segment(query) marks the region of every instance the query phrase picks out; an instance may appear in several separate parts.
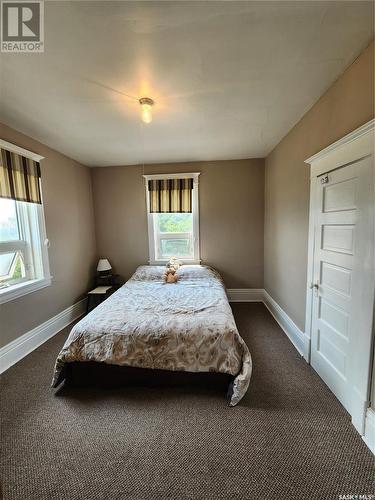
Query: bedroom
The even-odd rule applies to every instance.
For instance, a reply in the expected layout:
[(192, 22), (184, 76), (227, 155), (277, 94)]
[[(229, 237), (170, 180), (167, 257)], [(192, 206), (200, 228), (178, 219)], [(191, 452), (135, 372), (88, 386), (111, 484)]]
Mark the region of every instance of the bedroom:
[(375, 386), (373, 382), (374, 232), (374, 2), (359, 1), (243, 2), (3, 1), (1, 6), (0, 101), (0, 357), (1, 491), (4, 500), (61, 499), (237, 499), (276, 498), (305, 499), (372, 498), (375, 494)]

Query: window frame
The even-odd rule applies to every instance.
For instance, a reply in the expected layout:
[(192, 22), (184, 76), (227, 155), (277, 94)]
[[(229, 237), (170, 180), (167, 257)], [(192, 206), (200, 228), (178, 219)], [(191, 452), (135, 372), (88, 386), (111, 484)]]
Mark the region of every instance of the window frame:
[[(199, 178), (200, 172), (196, 172), (192, 173), (168, 174), (143, 175), (145, 180), (146, 202), (148, 233), (149, 259), (149, 265), (165, 265), (170, 259), (156, 259), (156, 246), (154, 224), (154, 214), (150, 212), (148, 181), (155, 179), (182, 179), (191, 178), (193, 179), (192, 202), (193, 226), (193, 258), (178, 258), (185, 264), (200, 264), (200, 244), (199, 221)], [(186, 233), (175, 233), (179, 235)]]
[[(49, 243), (47, 237), (43, 204), (36, 204), (23, 202), (19, 202), (15, 200), (20, 239), (0, 242), (0, 253), (15, 252), (23, 250), (25, 270), (26, 274), (25, 278), (9, 285), (8, 287), (0, 288), (0, 304), (8, 302), (45, 287), (51, 285), (52, 279), (50, 272), (48, 251)], [(44, 157), (32, 152), (0, 139), (0, 147), (40, 162)]]

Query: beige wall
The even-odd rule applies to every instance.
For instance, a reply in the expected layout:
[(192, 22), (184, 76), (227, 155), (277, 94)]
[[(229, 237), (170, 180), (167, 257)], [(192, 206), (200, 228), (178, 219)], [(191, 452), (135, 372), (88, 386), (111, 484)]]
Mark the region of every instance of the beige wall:
[(304, 160), (374, 117), (374, 44), (372, 43), (319, 100), (275, 148), (266, 159), (265, 192), (265, 288), (299, 327), (304, 332), (307, 264), (309, 192), (309, 169)]
[[(307, 253), (309, 187), (309, 170), (304, 163), (305, 159), (372, 118), (374, 113), (373, 43), (346, 71), (275, 148), (266, 159), (266, 169), (262, 159), (185, 163), (146, 166), (145, 173), (158, 173), (200, 171), (200, 224), (202, 261), (219, 269), (228, 288), (265, 288), (302, 330), (304, 330)], [(61, 154), (1, 124), (0, 133), (1, 138), (47, 157), (42, 163), (42, 182), (47, 231), (51, 244), (49, 252), (53, 282), (51, 286), (0, 306), (0, 347), (45, 321), (82, 298), (93, 279), (96, 259), (99, 255), (110, 259), (116, 271), (127, 280), (138, 265), (148, 263), (147, 227), (142, 169), (138, 166), (97, 168), (92, 171)], [(93, 204), (95, 211), (95, 229), (94, 224)]]
[(51, 286), (0, 305), (0, 348), (6, 344), (57, 314), (83, 297), (91, 283), (96, 259), (91, 180), (90, 169), (4, 125), (0, 125), (0, 138), (46, 157), (41, 163), (43, 195), (47, 234), (51, 244), (49, 251), (50, 268), (53, 281)]
[[(199, 179), (200, 209), (200, 242), (202, 263), (209, 264), (220, 271), (228, 288), (263, 288), (264, 169), (264, 161), (260, 159), (242, 160), (150, 165), (145, 167), (145, 173), (202, 172)], [(97, 242), (97, 248), (100, 256), (108, 258), (117, 272), (126, 279), (130, 277), (137, 266), (148, 262), (147, 220), (146, 216), (145, 193), (142, 175), (142, 167), (138, 166), (96, 168), (92, 170)]]

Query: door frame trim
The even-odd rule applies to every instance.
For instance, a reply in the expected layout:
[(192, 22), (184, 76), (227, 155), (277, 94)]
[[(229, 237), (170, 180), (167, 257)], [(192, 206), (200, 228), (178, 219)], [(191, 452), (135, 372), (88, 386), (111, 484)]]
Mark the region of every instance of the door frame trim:
[(303, 162), (311, 166), (310, 177), (315, 177), (324, 173), (331, 171), (336, 168), (341, 167), (351, 162), (356, 161), (363, 157), (374, 154), (373, 137), (374, 139), (375, 118), (374, 118), (325, 148), (319, 152), (308, 158)]
[[(318, 182), (317, 177), (336, 169), (370, 156), (374, 156), (374, 141), (375, 119), (371, 120), (304, 161), (310, 166), (310, 194), (309, 217), (308, 244), (307, 282), (306, 287), (306, 313), (305, 334), (308, 338), (309, 350), (308, 362), (311, 363), (311, 345), (312, 323), (313, 301), (313, 291), (310, 287), (313, 282), (314, 268), (315, 234), (318, 186)], [(358, 431), (363, 435), (364, 433), (365, 421), (368, 402), (356, 394), (354, 405), (351, 412), (352, 422)], [(369, 377), (368, 382), (368, 395), (371, 388), (371, 361), (368, 368)]]

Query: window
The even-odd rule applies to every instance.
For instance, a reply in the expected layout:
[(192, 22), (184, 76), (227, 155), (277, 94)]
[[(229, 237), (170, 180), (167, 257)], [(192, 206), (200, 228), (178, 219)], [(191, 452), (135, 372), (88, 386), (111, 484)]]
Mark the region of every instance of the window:
[(170, 257), (175, 256), (181, 259), (194, 259), (193, 236), (193, 213), (184, 214), (186, 213), (158, 213), (152, 214), (155, 238), (155, 242), (156, 260), (169, 260)]
[[(8, 197), (0, 197), (0, 303), (3, 303), (45, 286), (51, 283), (49, 272), (47, 249), (45, 244), (46, 240), (43, 209), (42, 204), (15, 200)], [(1, 141), (0, 146), (8, 145), (5, 141)]]
[(0, 289), (13, 284), (23, 281), (26, 277), (24, 252), (25, 242), (21, 236), (20, 223), (20, 218), (17, 213), (16, 200), (0, 199), (0, 248), (2, 252), (0, 254)]
[(46, 285), (50, 283), (48, 263), (44, 241), (44, 229), (42, 209), (42, 205), (0, 198), (0, 303), (7, 301)]
[(194, 180), (191, 194), (192, 198), (192, 211), (187, 213), (170, 212), (164, 213), (150, 213), (150, 207), (148, 182), (146, 182), (148, 221), (149, 243), (149, 260), (150, 264), (164, 264), (173, 256), (178, 257), (184, 263), (200, 263), (199, 250), (199, 225), (198, 202), (198, 174), (176, 174), (171, 177), (163, 175), (151, 176), (145, 176), (146, 181), (153, 179), (184, 179), (189, 178)]

